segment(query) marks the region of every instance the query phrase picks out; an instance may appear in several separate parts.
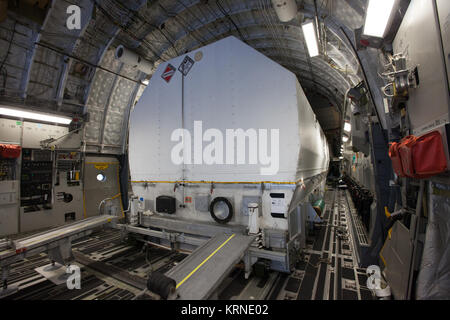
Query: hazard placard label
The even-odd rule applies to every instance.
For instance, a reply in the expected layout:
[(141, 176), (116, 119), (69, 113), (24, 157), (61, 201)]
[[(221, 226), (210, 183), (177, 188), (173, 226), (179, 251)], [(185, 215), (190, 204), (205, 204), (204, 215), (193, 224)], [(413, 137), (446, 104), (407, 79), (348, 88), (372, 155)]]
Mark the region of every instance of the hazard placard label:
[(185, 77), (188, 74), (195, 62), (188, 56), (186, 56), (181, 64), (178, 69)]
[(161, 76), (168, 84), (175, 73), (176, 72), (176, 68), (170, 64), (168, 64), (168, 65), (165, 69)]

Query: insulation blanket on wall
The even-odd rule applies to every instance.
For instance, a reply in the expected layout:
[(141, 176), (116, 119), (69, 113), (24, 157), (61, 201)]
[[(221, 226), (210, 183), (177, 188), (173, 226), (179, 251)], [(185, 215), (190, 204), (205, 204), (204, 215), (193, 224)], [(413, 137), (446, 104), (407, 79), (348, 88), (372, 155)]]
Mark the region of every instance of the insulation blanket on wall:
[(450, 299), (450, 203), (450, 185), (431, 184), (431, 207), (424, 248), (420, 271), (417, 282), (417, 291), (416, 293), (417, 299), (424, 300)]

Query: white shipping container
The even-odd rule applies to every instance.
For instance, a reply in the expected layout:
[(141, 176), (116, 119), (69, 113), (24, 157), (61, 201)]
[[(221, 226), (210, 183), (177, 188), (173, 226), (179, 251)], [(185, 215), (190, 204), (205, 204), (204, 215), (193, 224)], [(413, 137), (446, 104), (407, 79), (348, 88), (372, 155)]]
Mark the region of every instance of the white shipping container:
[[(176, 218), (192, 221), (212, 221), (207, 209), (200, 210), (196, 199), (214, 198), (219, 196), (229, 198), (235, 209), (235, 215), (229, 224), (246, 225), (248, 221), (246, 197), (259, 197), (261, 208), (261, 228), (272, 228), (286, 230), (288, 226), (287, 216), (304, 198), (307, 191), (301, 182), (314, 181), (314, 186), (318, 186), (326, 175), (329, 162), (329, 150), (325, 136), (295, 75), (291, 72), (234, 37), (229, 37), (159, 65), (142, 96), (132, 112), (130, 120), (129, 159), (133, 192), (151, 203), (149, 209), (155, 211), (155, 198), (162, 195), (175, 197), (177, 202)], [(269, 154), (276, 151), (270, 140), (271, 132), (279, 131), (279, 170), (269, 175), (262, 174), (261, 168), (267, 168), (268, 164), (262, 164), (259, 153), (262, 139), (259, 135), (257, 149), (249, 148), (249, 139), (246, 139), (246, 164), (237, 164), (237, 143), (234, 143), (234, 164), (195, 164), (194, 154), (196, 149), (201, 154), (211, 142), (202, 140), (200, 135), (194, 129), (194, 123), (201, 121), (203, 135), (209, 129), (215, 129), (223, 134), (223, 161), (226, 162), (226, 130), (267, 130)], [(190, 146), (192, 164), (177, 164), (172, 161), (171, 152), (180, 142), (170, 140), (174, 130), (186, 128), (191, 136)], [(178, 69), (187, 56), (194, 62), (185, 78)], [(249, 152), (258, 152), (257, 163), (249, 164)], [(284, 200), (275, 199), (270, 195), (279, 191), (285, 193)], [(186, 187), (176, 185), (185, 181)], [(273, 216), (281, 213), (282, 219)], [(220, 150), (220, 142), (215, 145)]]
[[(178, 181), (183, 179), (183, 166), (185, 170), (184, 179), (190, 181), (198, 180), (231, 182), (252, 181), (296, 182), (327, 171), (329, 158), (326, 139), (298, 81), (294, 74), (234, 37), (229, 37), (222, 40), (161, 64), (151, 79), (147, 88), (131, 114), (129, 147), (131, 175), (133, 181)], [(237, 159), (234, 165), (175, 165), (171, 159), (171, 151), (178, 143), (170, 140), (173, 131), (180, 128), (186, 128), (192, 134), (191, 149), (194, 153), (194, 121), (202, 121), (203, 133), (208, 129), (213, 128), (220, 130), (225, 138), (226, 129), (256, 129), (279, 130), (279, 172), (270, 176), (261, 175), (260, 169), (266, 165), (256, 164), (236, 165)], [(186, 55), (196, 62), (184, 80), (184, 119), (182, 119), (182, 73), (176, 70), (169, 83), (161, 77), (169, 64), (178, 69)], [(203, 141), (203, 150), (209, 143)]]

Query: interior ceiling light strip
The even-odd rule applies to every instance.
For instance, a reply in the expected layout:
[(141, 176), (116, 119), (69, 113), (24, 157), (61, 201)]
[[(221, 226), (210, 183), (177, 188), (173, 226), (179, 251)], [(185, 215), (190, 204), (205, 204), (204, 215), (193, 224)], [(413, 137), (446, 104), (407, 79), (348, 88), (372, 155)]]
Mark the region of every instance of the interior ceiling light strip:
[(67, 117), (55, 116), (37, 112), (32, 112), (15, 109), (0, 107), (0, 114), (2, 115), (19, 118), (35, 120), (53, 123), (66, 124), (66, 125), (71, 123), (72, 119)]
[(350, 123), (349, 122), (345, 122), (344, 127), (344, 131), (349, 132), (351, 132), (351, 128), (352, 128)]
[(385, 34), (388, 23), (396, 0), (370, 0), (367, 10), (365, 23), (364, 30), (364, 34), (370, 36), (381, 38), (383, 38)]
[(314, 22), (309, 22), (302, 25), (302, 28), (310, 57), (314, 57), (319, 55), (319, 53), (318, 40)]

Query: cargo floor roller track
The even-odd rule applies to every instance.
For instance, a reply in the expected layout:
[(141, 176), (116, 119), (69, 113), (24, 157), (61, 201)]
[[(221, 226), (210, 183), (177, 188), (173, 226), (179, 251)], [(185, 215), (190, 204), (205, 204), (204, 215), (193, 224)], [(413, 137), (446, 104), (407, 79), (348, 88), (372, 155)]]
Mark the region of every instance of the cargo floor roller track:
[[(93, 229), (114, 222), (117, 218), (116, 216), (106, 215), (101, 215), (70, 224), (66, 226), (60, 227), (41, 233), (13, 241), (11, 247), (0, 252), (0, 266), (2, 270), (1, 278), (4, 291), (0, 291), (0, 296), (6, 294), (7, 280), (9, 273), (9, 269), (10, 265), (27, 257), (35, 255), (42, 252), (56, 252), (60, 253), (63, 252), (68, 253), (71, 249), (71, 242), (79, 238), (87, 235), (91, 233)], [(60, 256), (64, 257), (65, 255)]]
[(219, 234), (209, 240), (202, 245), (173, 269), (166, 273), (167, 276), (175, 280), (177, 285), (176, 289), (179, 299), (186, 300), (190, 300), (207, 299), (232, 269), (243, 257), (246, 251), (256, 237), (233, 234)]
[(105, 224), (109, 223), (117, 218), (116, 216), (106, 215), (103, 215), (95, 217), (89, 218), (82, 221), (73, 223), (66, 226), (60, 227), (43, 233), (18, 240), (14, 241), (14, 245), (16, 250), (23, 248), (28, 250), (68, 237), (76, 235), (80, 233), (97, 227)]

